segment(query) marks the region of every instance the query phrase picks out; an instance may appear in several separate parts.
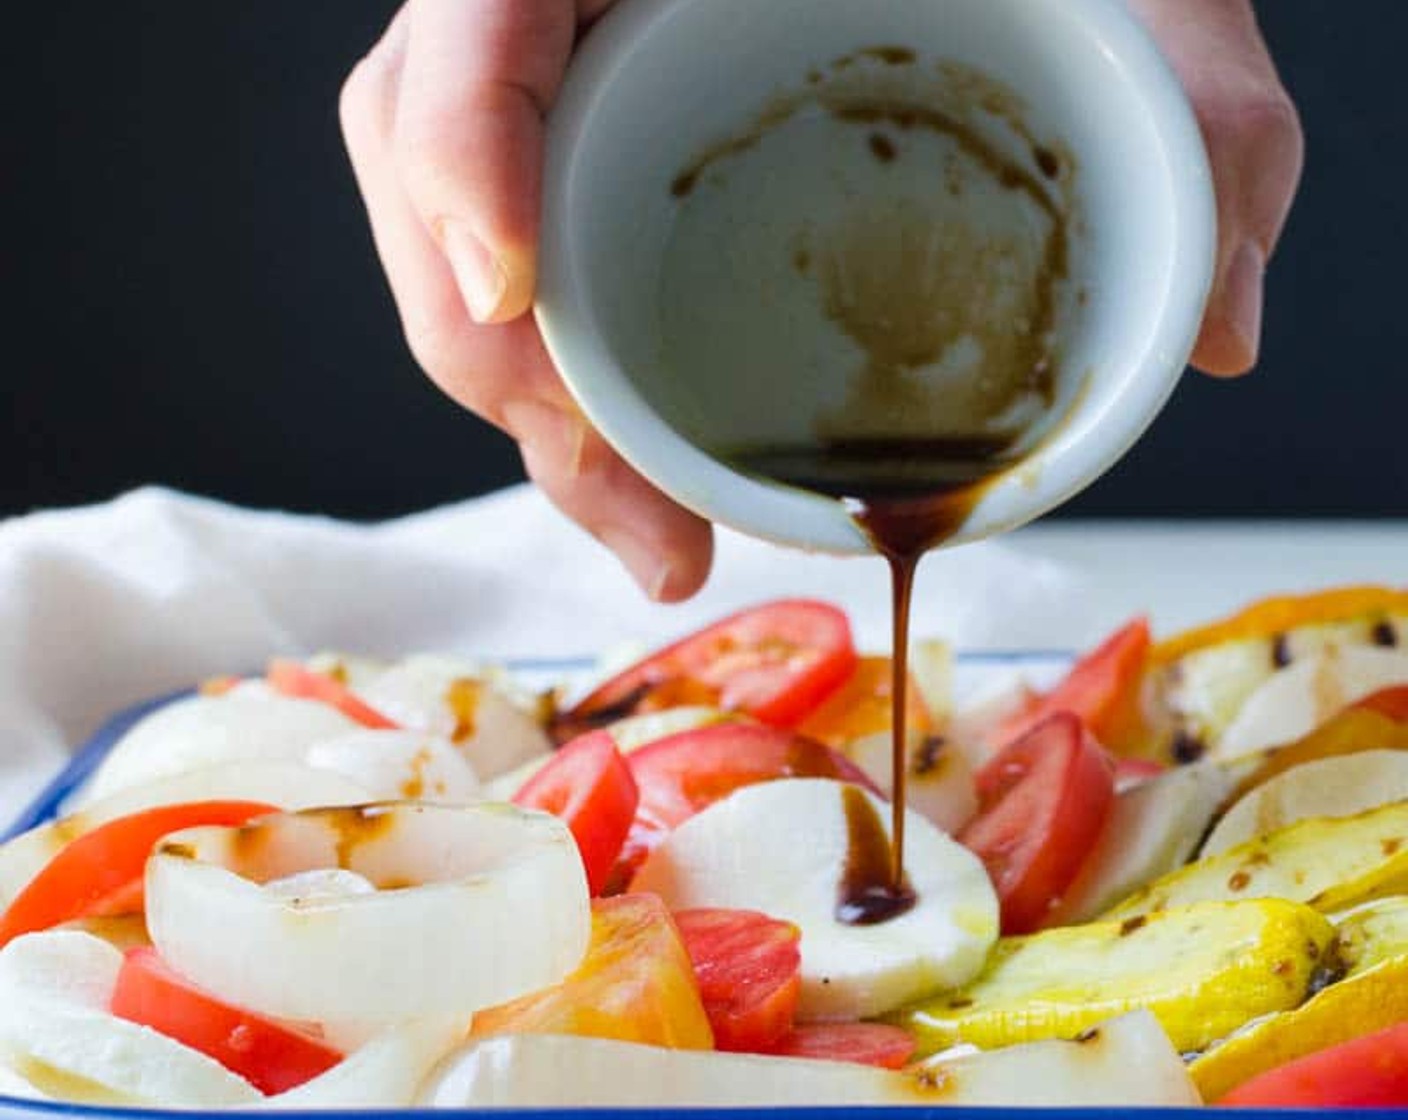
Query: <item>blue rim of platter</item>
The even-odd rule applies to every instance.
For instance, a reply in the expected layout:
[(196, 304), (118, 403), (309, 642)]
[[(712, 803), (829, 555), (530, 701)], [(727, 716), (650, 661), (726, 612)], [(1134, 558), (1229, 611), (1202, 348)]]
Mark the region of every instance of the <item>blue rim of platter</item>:
[[(810, 1106), (786, 1108), (698, 1108), (464, 1109), (280, 1110), (280, 1115), (335, 1120), (423, 1120), (428, 1114), (484, 1120), (507, 1115), (519, 1120), (839, 1120), (840, 1116), (857, 1120), (1009, 1120), (1117, 1120), (1135, 1113), (1141, 1116), (1208, 1120), (1206, 1109), (1102, 1107), (1056, 1108), (885, 1106), (857, 1107)], [(112, 717), (76, 752), (64, 768), (3, 832), (4, 841), (54, 819), (63, 803), (92, 775), (118, 740), (144, 716), (192, 692), (188, 688), (140, 702)], [(42, 1117), (68, 1117), (77, 1120), (169, 1120), (173, 1117), (217, 1116), (267, 1120), (269, 1109), (205, 1110), (97, 1106), (61, 1101), (15, 1098), (0, 1094), (0, 1120), (38, 1120)], [(1073, 659), (1068, 650), (965, 651), (955, 658), (959, 670), (1031, 668), (1058, 669)], [(1302, 1116), (1323, 1120), (1365, 1120), (1369, 1117), (1408, 1117), (1408, 1109), (1355, 1110), (1351, 1109), (1220, 1109), (1218, 1118)], [(511, 672), (548, 678), (591, 672), (595, 663), (586, 658), (512, 659), (504, 666)]]

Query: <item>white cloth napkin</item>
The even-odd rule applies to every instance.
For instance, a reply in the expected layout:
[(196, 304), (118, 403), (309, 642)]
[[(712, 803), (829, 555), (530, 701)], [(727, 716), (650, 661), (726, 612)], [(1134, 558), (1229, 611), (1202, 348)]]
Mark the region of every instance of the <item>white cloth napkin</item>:
[[(875, 559), (810, 556), (720, 532), (715, 573), (705, 591), (685, 605), (649, 604), (608, 554), (527, 487), (518, 488), (381, 525), (361, 526), (302, 516), (242, 510), (158, 489), (141, 489), (104, 505), (18, 517), (0, 526), (0, 825), (4, 824), (105, 718), (125, 706), (216, 674), (256, 670), (271, 656), (328, 649), (384, 655), (439, 649), (488, 658), (592, 656), (626, 641), (658, 642), (745, 605), (786, 594), (827, 598), (848, 610), (863, 648), (888, 649), (888, 583), (884, 564)], [(1068, 524), (931, 555), (920, 572), (913, 632), (946, 638), (961, 648), (1082, 646), (1135, 610), (1155, 607), (1160, 625), (1186, 625), (1255, 593), (1332, 579), (1402, 580), (1408, 543), (1402, 527), (1364, 530), (1372, 539), (1358, 551), (1296, 550), (1272, 532), (1238, 551), (1237, 540), (1155, 528), (1108, 529)]]

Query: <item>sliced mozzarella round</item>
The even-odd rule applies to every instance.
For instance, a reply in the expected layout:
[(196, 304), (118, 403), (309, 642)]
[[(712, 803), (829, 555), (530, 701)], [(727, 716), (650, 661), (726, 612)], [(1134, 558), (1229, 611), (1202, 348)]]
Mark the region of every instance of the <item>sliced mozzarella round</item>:
[[(224, 1000), (288, 1019), (375, 1024), (428, 1015), (466, 1014), (556, 982), (579, 963), (587, 946), (591, 916), (585, 876), (575, 840), (559, 818), (506, 805), (394, 804), (267, 815), (240, 828), (205, 827), (181, 831), (164, 839), (146, 865), (147, 922), (152, 939), (170, 966)], [(269, 882), (320, 869), (341, 869), (370, 880), (375, 892), (291, 895)]]
[(271, 761), (300, 762), (307, 748), (315, 742), (356, 730), (358, 725), (327, 704), (272, 695), (233, 693), (223, 696), (194, 696), (162, 707), (136, 724), (113, 748), (81, 796), (84, 805), (126, 789), (189, 770), (233, 762)]
[(375, 709), (406, 728), (436, 735), (453, 743), (464, 754), (481, 780), (488, 780), (549, 752), (552, 744), (536, 711), (481, 669), (450, 658), (426, 655), (408, 658), (375, 675), (358, 690), (358, 695)]
[(890, 805), (856, 787), (825, 779), (790, 779), (745, 786), (686, 821), (652, 853), (631, 888), (657, 892), (671, 908), (726, 907), (753, 909), (793, 922), (801, 929), (802, 985), (800, 1019), (854, 1019), (879, 1015), (927, 992), (963, 984), (979, 971), (998, 931), (998, 903), (988, 876), (978, 858), (913, 811), (906, 815), (906, 870), (917, 900), (911, 909), (886, 921), (868, 925), (845, 924), (836, 917), (851, 846), (848, 813), (866, 813), (865, 826), (889, 839)]
[(254, 1087), (210, 1058), (148, 1028), (113, 1016), (108, 1010), (123, 956), (108, 943), (80, 932), (49, 932), (19, 937), (0, 951), (0, 1046), (18, 1056), (28, 1079), (44, 1089), (43, 1073), (63, 1088), (62, 1096), (91, 1103), (186, 1108), (206, 1108), (249, 1105), (263, 1098)]
[(461, 804), (477, 797), (480, 783), (472, 767), (448, 741), (426, 733), (396, 730), (361, 730), (316, 742), (307, 749), (306, 762), (316, 769), (337, 773), (369, 791), (368, 800), (419, 800)]
[[(910, 740), (906, 764), (906, 802), (908, 807), (926, 818), (943, 831), (954, 835), (977, 813), (979, 802), (972, 767), (966, 754), (944, 736), (935, 734), (915, 734)], [(857, 739), (845, 747), (845, 754), (864, 770), (887, 797), (893, 793), (892, 737), (889, 729)]]
[(415, 1019), (383, 1030), (346, 1057), (342, 1062), (315, 1078), (291, 1090), (265, 1099), (260, 1107), (272, 1110), (380, 1109), (408, 1107), (414, 1103), (418, 1091), (430, 1070), (465, 1037), (467, 1022), (462, 1016)]
[(1227, 811), (1200, 849), (1202, 857), (1214, 855), (1307, 818), (1351, 816), (1392, 802), (1408, 800), (1408, 752), (1393, 750), (1367, 750), (1359, 753), (1310, 761), (1283, 772), (1251, 790)]
[(1079, 1042), (1051, 1041), (1028, 1043), (897, 1072), (849, 1063), (670, 1049), (596, 1038), (528, 1034), (495, 1037), (470, 1045), (445, 1060), (426, 1082), (419, 1103), (444, 1108), (547, 1108), (778, 1107), (893, 1105), (908, 1106), (1191, 1106), (1200, 1102), (1181, 1060), (1151, 1014), (1137, 1012), (1106, 1023)]
[(1408, 684), (1408, 653), (1394, 649), (1357, 646), (1329, 647), (1276, 672), (1248, 697), (1213, 748), (1217, 757), (1231, 758), (1300, 738), (1350, 704), (1386, 687)]

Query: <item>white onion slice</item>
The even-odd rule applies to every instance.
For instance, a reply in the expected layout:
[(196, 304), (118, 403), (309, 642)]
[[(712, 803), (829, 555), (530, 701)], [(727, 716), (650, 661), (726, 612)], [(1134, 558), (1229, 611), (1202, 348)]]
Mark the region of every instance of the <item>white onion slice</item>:
[(121, 954), (105, 942), (80, 932), (48, 932), (18, 937), (0, 952), (0, 1046), (18, 1056), (24, 1067), (43, 1071), (64, 1086), (64, 1097), (96, 1103), (201, 1108), (247, 1105), (263, 1098), (254, 1087), (212, 1059), (146, 1027), (115, 1017), (107, 1010), (122, 962)]
[[(588, 942), (590, 910), (584, 871), (573, 836), (558, 818), (500, 803), (463, 806), (381, 805), (270, 815), (238, 828), (203, 827), (178, 832), (164, 839), (146, 867), (147, 919), (153, 942), (171, 967), (224, 999), (275, 1016), (297, 1020), (383, 1022), (443, 1014), (466, 1014), (554, 983), (579, 964)], [(362, 876), (378, 888), (374, 894), (334, 897), (286, 898), (262, 885), (300, 872), (338, 867)]]
[(361, 730), (315, 743), (307, 750), (306, 761), (313, 768), (337, 773), (369, 791), (364, 801), (387, 800), (422, 800), (460, 804), (477, 798), (479, 781), (472, 767), (448, 741), (425, 733), (394, 730)]
[(141, 720), (115, 745), (80, 797), (83, 804), (183, 771), (225, 763), (255, 761), (301, 762), (308, 746), (317, 741), (356, 730), (358, 725), (329, 705), (315, 701), (236, 691), (224, 696), (196, 696), (164, 706)]
[(427, 1074), (447, 1052), (465, 1037), (467, 1023), (463, 1017), (418, 1019), (383, 1030), (325, 1073), (291, 1090), (266, 1099), (260, 1106), (272, 1110), (398, 1108), (411, 1106)]
[(915, 1071), (893, 1072), (848, 1063), (667, 1049), (595, 1038), (528, 1034), (490, 1038), (452, 1055), (432, 1074), (421, 1095), (421, 1103), (437, 1107), (590, 1108), (729, 1107), (907, 1105), (926, 1107), (967, 1105), (1124, 1106), (1189, 1106), (1200, 1102), (1182, 1062), (1152, 1015), (1137, 1011), (1103, 1025), (1085, 1042), (1049, 1041), (1029, 1043), (924, 1066)]
[(406, 728), (434, 734), (450, 741), (461, 751), (481, 780), (488, 780), (549, 752), (552, 744), (535, 713), (508, 693), (508, 686), (494, 680), (479, 668), (451, 658), (423, 655), (404, 659), (368, 680), (357, 692), (367, 703)]
[(122, 790), (56, 822), (40, 826), (0, 846), (0, 910), (4, 909), (61, 849), (76, 838), (106, 822), (150, 808), (206, 800), (250, 800), (292, 810), (321, 806), (352, 805), (377, 800), (379, 795), (340, 774), (291, 762), (262, 762), (256, 761), (201, 767)]
[(1246, 699), (1235, 718), (1216, 742), (1213, 752), (1218, 759), (1230, 759), (1268, 747), (1286, 743), (1303, 736), (1348, 705), (1380, 689), (1408, 683), (1408, 652), (1375, 647), (1329, 646), (1316, 655), (1299, 660), (1273, 674)]

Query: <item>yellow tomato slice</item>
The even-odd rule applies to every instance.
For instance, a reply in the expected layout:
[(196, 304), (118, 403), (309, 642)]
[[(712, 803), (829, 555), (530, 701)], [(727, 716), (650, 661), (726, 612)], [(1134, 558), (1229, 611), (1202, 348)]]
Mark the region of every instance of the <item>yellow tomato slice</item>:
[[(845, 683), (825, 700), (798, 726), (797, 732), (838, 749), (863, 737), (891, 729), (892, 722), (892, 663), (890, 658), (882, 656), (865, 656), (860, 658), (855, 669)], [(931, 720), (916, 684), (911, 677), (906, 694), (906, 724), (911, 733), (922, 733), (931, 729)]]
[(593, 901), (592, 937), (583, 964), (558, 985), (475, 1014), (471, 1032), (475, 1037), (518, 1032), (583, 1035), (681, 1049), (712, 1049), (713, 1035), (696, 983), (691, 962), (669, 912), (657, 896), (637, 894)]

